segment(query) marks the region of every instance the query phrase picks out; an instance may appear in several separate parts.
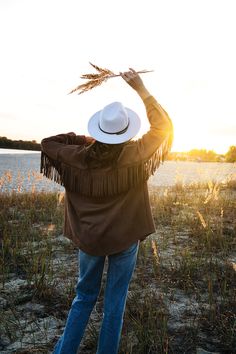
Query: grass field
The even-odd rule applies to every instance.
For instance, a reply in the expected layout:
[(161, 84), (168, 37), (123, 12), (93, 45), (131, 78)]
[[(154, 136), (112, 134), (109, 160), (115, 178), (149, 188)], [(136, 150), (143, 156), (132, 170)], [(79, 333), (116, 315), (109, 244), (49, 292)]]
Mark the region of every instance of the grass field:
[[(184, 185), (180, 183), (168, 188), (156, 187), (150, 188), (150, 198), (157, 231), (146, 239), (140, 246), (136, 270), (130, 286), (125, 315), (120, 350), (121, 354), (172, 353), (196, 353), (203, 349), (220, 353), (236, 353), (236, 183), (232, 180), (224, 184), (212, 182), (201, 184)], [(50, 353), (63, 328), (71, 302), (75, 295), (75, 287), (78, 273), (76, 254), (76, 249), (70, 241), (62, 236), (63, 212), (63, 193), (32, 192), (34, 193), (0, 193), (0, 236), (1, 240), (0, 275), (0, 307), (1, 311), (0, 338), (0, 351), (8, 353)], [(99, 299), (86, 332), (80, 353), (95, 353), (99, 326), (102, 316), (103, 287)], [(104, 273), (103, 286), (105, 281)]]

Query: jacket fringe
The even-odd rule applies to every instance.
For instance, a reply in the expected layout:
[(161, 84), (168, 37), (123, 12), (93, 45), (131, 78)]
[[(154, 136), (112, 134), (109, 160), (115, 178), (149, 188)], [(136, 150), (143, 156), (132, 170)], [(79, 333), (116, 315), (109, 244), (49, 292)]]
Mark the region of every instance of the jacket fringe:
[(148, 179), (164, 161), (171, 148), (173, 138), (170, 133), (154, 154), (147, 160), (129, 166), (113, 168), (110, 172), (106, 169), (82, 169), (76, 168), (50, 158), (42, 151), (41, 156), (40, 172), (45, 176), (55, 182), (63, 186), (70, 192), (77, 192), (82, 195), (86, 196), (101, 197), (116, 195), (126, 192), (133, 187), (148, 180)]

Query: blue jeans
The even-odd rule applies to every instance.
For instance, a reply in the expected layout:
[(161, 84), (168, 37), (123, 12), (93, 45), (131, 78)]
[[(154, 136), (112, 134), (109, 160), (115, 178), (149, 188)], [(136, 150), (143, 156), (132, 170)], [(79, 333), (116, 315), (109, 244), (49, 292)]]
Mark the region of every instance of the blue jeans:
[[(139, 245), (139, 241), (124, 251), (112, 255), (108, 255), (108, 266), (106, 284), (104, 296), (104, 306), (103, 317), (98, 340), (97, 354), (117, 354), (119, 345), (129, 284), (135, 267)], [(97, 300), (100, 290), (104, 264), (106, 256), (91, 256), (80, 250), (78, 251), (79, 265), (79, 278), (76, 287), (76, 295), (72, 302), (63, 333), (56, 344), (54, 349), (53, 354), (76, 354), (80, 344), (91, 313)]]

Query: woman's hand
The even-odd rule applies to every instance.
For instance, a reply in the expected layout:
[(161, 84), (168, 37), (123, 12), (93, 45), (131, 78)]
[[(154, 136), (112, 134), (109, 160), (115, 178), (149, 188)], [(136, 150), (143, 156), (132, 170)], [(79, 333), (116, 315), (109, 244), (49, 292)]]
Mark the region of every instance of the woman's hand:
[(136, 91), (143, 100), (149, 96), (150, 96), (150, 94), (148, 90), (146, 88), (142, 80), (139, 75), (134, 69), (130, 68), (129, 67), (130, 71), (124, 72), (120, 72), (120, 76)]
[(91, 144), (95, 142), (95, 139), (89, 136), (85, 136), (86, 145), (87, 144)]
[(145, 88), (145, 87), (142, 80), (139, 75), (134, 69), (130, 68), (129, 68), (130, 70), (126, 72), (120, 72), (121, 77), (135, 90), (138, 91), (141, 89)]

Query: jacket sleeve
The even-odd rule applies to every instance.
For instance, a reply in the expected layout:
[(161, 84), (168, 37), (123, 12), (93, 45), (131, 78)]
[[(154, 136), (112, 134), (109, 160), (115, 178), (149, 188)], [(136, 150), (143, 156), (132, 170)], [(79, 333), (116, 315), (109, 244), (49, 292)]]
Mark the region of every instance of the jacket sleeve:
[(72, 132), (65, 134), (61, 134), (44, 138), (41, 142), (41, 152), (40, 173), (41, 173), (48, 178), (58, 183), (63, 184), (64, 164), (73, 164), (76, 160), (83, 147), (86, 143), (86, 137), (83, 135), (77, 135)]
[(139, 140), (133, 141), (126, 145), (121, 154), (119, 158), (119, 164), (122, 166), (131, 164), (136, 163), (144, 163), (153, 158), (153, 166), (158, 167), (158, 163), (163, 162), (171, 148), (173, 139), (173, 125), (171, 120), (167, 112), (163, 108), (156, 100), (153, 96), (148, 96), (144, 101), (145, 106), (147, 115), (150, 125), (149, 131), (143, 135)]
[(68, 155), (72, 150), (76, 148), (77, 147), (73, 145), (77, 145), (80, 150), (80, 146), (86, 144), (86, 139), (84, 135), (77, 135), (73, 132), (69, 132), (71, 133), (64, 134), (60, 134), (53, 136), (48, 137), (43, 139), (41, 142), (41, 149), (42, 153), (46, 154), (49, 158), (55, 160), (59, 160), (61, 159), (61, 155)]

